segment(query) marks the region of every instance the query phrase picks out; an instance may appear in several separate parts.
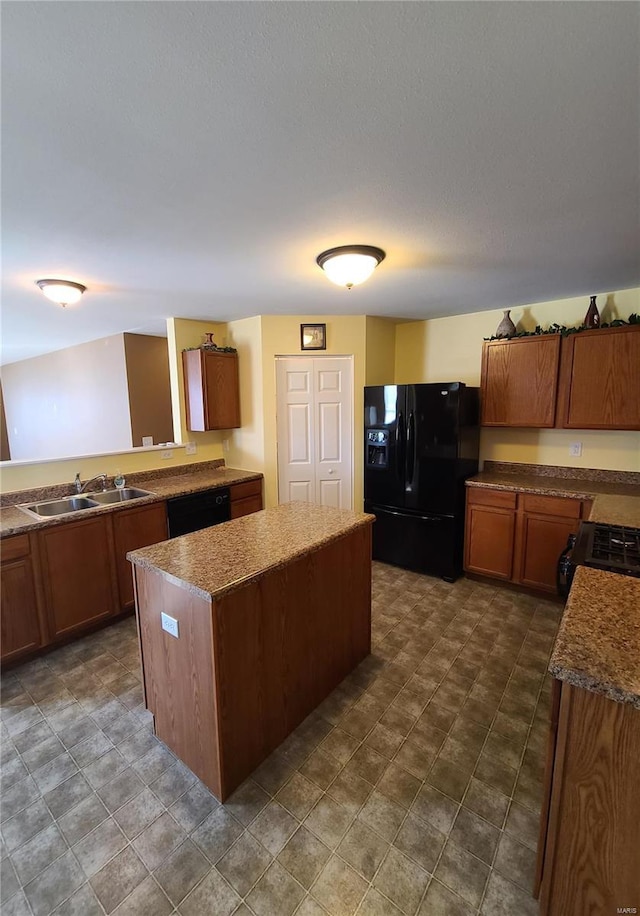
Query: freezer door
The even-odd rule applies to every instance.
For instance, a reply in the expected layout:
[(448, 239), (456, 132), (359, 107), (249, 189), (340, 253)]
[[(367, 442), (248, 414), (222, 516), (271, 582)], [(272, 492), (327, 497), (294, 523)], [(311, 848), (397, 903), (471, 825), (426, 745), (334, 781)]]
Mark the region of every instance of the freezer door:
[(364, 387), (364, 412), (365, 416), (364, 441), (364, 483), (365, 499), (374, 502), (399, 507), (404, 506), (405, 492), (405, 458), (406, 424), (405, 386), (387, 385)]
[(461, 522), (451, 517), (413, 514), (398, 511), (389, 507), (373, 506), (365, 502), (365, 511), (375, 514), (376, 520), (373, 526), (373, 559), (422, 573), (437, 575), (452, 581), (462, 572), (462, 551)]

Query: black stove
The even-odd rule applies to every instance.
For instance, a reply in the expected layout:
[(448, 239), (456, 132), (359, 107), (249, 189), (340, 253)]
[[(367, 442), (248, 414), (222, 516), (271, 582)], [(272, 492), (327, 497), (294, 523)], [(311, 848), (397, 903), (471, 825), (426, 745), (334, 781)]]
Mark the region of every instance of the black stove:
[(640, 577), (640, 529), (585, 521), (581, 526), (571, 558), (574, 565), (583, 565), (637, 577)]

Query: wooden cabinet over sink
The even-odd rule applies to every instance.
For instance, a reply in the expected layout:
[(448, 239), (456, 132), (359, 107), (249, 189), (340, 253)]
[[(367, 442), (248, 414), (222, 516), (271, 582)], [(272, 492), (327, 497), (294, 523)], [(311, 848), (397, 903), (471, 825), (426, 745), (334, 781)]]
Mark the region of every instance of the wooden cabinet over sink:
[(192, 431), (205, 431), (240, 427), (240, 409), (238, 363), (237, 353), (211, 351), (200, 349), (183, 351), (183, 363), (187, 421), (187, 428)]
[(481, 379), (482, 421), (483, 426), (509, 427), (640, 430), (640, 324), (578, 332), (563, 338), (556, 334), (484, 342)]

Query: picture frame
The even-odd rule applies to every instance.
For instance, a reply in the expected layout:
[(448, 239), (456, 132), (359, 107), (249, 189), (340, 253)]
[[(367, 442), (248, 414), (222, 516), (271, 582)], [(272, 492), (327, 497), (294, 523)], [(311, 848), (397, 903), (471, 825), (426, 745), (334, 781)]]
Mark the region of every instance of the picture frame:
[(326, 350), (326, 324), (300, 324), (300, 344), (301, 350)]

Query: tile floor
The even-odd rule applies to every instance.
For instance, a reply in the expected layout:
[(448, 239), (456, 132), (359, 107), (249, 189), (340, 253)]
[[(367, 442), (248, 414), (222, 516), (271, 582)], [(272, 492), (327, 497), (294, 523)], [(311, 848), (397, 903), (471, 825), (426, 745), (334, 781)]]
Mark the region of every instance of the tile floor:
[(463, 579), (452, 585), (380, 564), (374, 564), (373, 652), (222, 807), (152, 734), (150, 714), (142, 707), (135, 627), (131, 619), (5, 674), (2, 681), (1, 905), (3, 916), (102, 916), (230, 916), (291, 916), (398, 916), (497, 916), (538, 914), (537, 903), (531, 897), (550, 686), (545, 670), (561, 613), (558, 605)]

